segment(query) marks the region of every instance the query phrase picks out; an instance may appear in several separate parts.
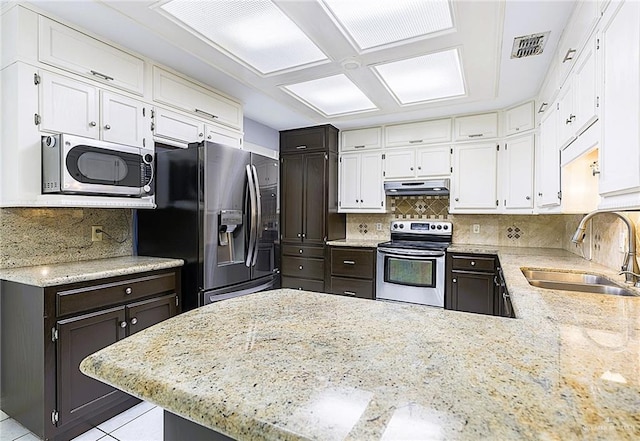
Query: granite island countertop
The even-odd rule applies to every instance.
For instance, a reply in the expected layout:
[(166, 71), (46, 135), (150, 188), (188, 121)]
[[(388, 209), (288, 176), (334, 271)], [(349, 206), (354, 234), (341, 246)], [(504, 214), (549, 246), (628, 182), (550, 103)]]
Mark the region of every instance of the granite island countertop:
[[(375, 301), (285, 289), (253, 294), (209, 305), (160, 323), (95, 354), (81, 363), (81, 371), (202, 425), (241, 440), (368, 439), (452, 439), (472, 440), (551, 439), (637, 439), (640, 435), (640, 298), (584, 294), (540, 289), (528, 285), (520, 267), (585, 269), (611, 276), (612, 271), (561, 250), (485, 247), (485, 251), (499, 256), (518, 319), (469, 314), (425, 306)], [(478, 252), (482, 247), (458, 247), (457, 251)]]
[(40, 287), (45, 287), (80, 282), (100, 279), (149, 271), (178, 267), (183, 265), (184, 261), (180, 259), (138, 256), (125, 256), (118, 257), (54, 264), (0, 269), (0, 279)]

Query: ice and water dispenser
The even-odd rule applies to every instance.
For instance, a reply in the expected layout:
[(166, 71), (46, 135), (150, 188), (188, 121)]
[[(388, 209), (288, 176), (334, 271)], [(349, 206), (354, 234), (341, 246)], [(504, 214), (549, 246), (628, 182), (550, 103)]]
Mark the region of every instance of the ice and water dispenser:
[(227, 263), (235, 263), (244, 261), (245, 257), (244, 252), (244, 234), (242, 234), (243, 214), (241, 210), (221, 210), (218, 216), (218, 265), (223, 265)]

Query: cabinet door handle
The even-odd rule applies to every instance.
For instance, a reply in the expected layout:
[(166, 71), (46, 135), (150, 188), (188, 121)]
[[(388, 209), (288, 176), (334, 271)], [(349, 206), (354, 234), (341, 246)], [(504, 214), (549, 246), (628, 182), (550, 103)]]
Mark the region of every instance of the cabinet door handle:
[(126, 328), (127, 327), (127, 323), (126, 321), (122, 321), (120, 324), (121, 329), (122, 328)]
[(306, 234), (304, 233), (302, 233), (302, 238), (306, 238)]
[(299, 268), (299, 270), (303, 270), (303, 265), (300, 265)]
[(297, 237), (301, 238), (299, 237), (302, 237), (301, 233), (299, 233), (298, 232)]
[(457, 279), (455, 278), (453, 279), (452, 280), (453, 283), (457, 283)]
[(453, 199), (457, 202), (459, 201), (459, 198), (457, 198)]
[(302, 150), (307, 148), (307, 146), (305, 145), (300, 145), (295, 147), (297, 148), (295, 149)]
[(94, 121), (91, 121), (89, 124), (89, 126), (94, 127), (98, 124)]
[(526, 200), (530, 200), (532, 198), (530, 196), (526, 196), (525, 198)]
[(130, 322), (131, 322), (131, 325), (136, 325), (138, 321), (136, 317), (132, 318)]
[(480, 134), (476, 134), (468, 135), (469, 139), (470, 138), (482, 137), (483, 135), (481, 132)]
[(130, 295), (128, 294), (132, 294), (132, 289), (131, 287), (127, 287), (125, 290), (125, 294)]
[(421, 166), (418, 166), (418, 170), (421, 170)]
[(114, 78), (96, 71), (92, 70), (90, 70), (90, 72), (92, 75), (100, 77), (104, 79), (105, 80), (114, 80)]
[(196, 113), (201, 114), (208, 117), (213, 119), (217, 119), (218, 117), (218, 116), (204, 111), (196, 108), (194, 111)]
[(475, 266), (476, 264), (476, 262), (475, 261), (471, 261), (470, 264), (471, 266)]
[(203, 133), (199, 133), (198, 136), (200, 138), (204, 136), (204, 134)]
[(349, 265), (355, 265), (355, 261), (349, 260), (344, 260), (343, 263)]
[(209, 135), (208, 134), (207, 139), (212, 139), (212, 137), (213, 136)]
[(541, 192), (539, 192), (538, 195), (540, 197), (542, 197), (543, 193)]
[(543, 113), (548, 105), (548, 103), (546, 102), (542, 102), (538, 110), (538, 113)]
[(303, 254), (303, 249), (299, 249), (299, 254)]
[(413, 171), (414, 169), (414, 167), (410, 167), (410, 170)]
[(566, 54), (562, 62), (563, 63), (564, 63), (573, 59), (573, 54), (577, 53), (576, 52), (576, 49), (569, 49)]
[(571, 124), (574, 120), (576, 116), (572, 114), (570, 114), (568, 119), (565, 122), (566, 126), (568, 124)]
[(421, 139), (417, 139), (419, 140), (410, 140), (409, 143), (412, 144), (417, 143), (421, 143), (424, 141)]
[(347, 295), (352, 296), (356, 296), (356, 293), (352, 291), (344, 291), (344, 294)]
[(110, 130), (111, 128), (112, 127), (108, 124), (107, 123), (104, 127), (105, 130)]
[(365, 148), (365, 145), (358, 145), (354, 146), (354, 149), (360, 149)]

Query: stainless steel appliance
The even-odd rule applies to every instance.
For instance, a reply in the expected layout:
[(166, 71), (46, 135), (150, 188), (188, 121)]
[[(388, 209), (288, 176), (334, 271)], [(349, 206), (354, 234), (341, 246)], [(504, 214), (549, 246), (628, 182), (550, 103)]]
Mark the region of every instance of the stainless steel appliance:
[(42, 193), (60, 193), (117, 196), (135, 197), (152, 196), (154, 183), (154, 149), (149, 149), (115, 144), (68, 134), (41, 136), (42, 168)]
[(185, 260), (182, 277), (183, 309), (190, 309), (219, 300), (279, 286), (279, 232), (278, 187), (279, 168), (277, 160), (239, 149), (207, 141), (188, 145), (188, 149), (172, 149), (156, 146), (156, 203), (158, 208), (154, 210), (141, 210), (137, 212), (138, 254), (181, 258)]
[(391, 232), (391, 241), (379, 244), (377, 250), (377, 265), (376, 298), (381, 299), (435, 306), (444, 308), (445, 272), (445, 252), (452, 239), (452, 223), (445, 221), (393, 221), (390, 226)]

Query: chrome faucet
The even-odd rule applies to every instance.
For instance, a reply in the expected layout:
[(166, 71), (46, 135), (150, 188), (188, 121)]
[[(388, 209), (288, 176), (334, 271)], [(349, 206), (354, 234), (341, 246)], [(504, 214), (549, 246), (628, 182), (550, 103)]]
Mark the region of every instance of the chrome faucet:
[(585, 235), (586, 223), (594, 216), (601, 213), (607, 213), (612, 214), (618, 217), (626, 224), (628, 231), (628, 250), (626, 254), (619, 275), (624, 274), (626, 283), (631, 284), (640, 288), (640, 272), (636, 258), (636, 236), (634, 223), (625, 216), (619, 213), (611, 211), (602, 211), (596, 210), (584, 216), (577, 228), (572, 238), (572, 242), (578, 244), (582, 243)]

